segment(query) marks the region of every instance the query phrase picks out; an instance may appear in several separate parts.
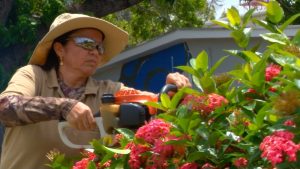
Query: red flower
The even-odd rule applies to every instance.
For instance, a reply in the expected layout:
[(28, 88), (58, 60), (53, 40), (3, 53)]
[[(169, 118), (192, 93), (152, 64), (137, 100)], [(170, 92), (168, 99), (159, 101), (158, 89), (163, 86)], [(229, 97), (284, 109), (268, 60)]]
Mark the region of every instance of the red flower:
[(242, 157), (239, 158), (234, 161), (234, 165), (237, 167), (246, 167), (248, 163), (247, 159), (246, 159)]
[(162, 139), (157, 139), (154, 144), (153, 151), (153, 152), (158, 154), (163, 157), (169, 157), (173, 155), (174, 149), (173, 145), (169, 145), (165, 144), (166, 141)]
[(88, 151), (83, 151), (82, 153), (84, 157), (85, 157), (87, 158), (82, 158), (80, 161), (76, 162), (74, 166), (73, 165), (72, 169), (86, 169), (88, 165), (89, 162), (94, 160), (96, 158), (96, 154), (93, 153)]
[(146, 169), (158, 169), (156, 168), (163, 169), (167, 169), (169, 165), (167, 160), (168, 160), (167, 158), (159, 156), (161, 155), (159, 154), (152, 154), (152, 155), (147, 161)]
[(224, 97), (214, 93), (208, 95), (209, 101), (209, 106), (213, 108), (211, 109), (215, 109), (222, 106), (224, 104), (228, 104), (227, 98), (226, 100)]
[(198, 164), (194, 163), (187, 163), (183, 164), (180, 168), (181, 169), (197, 169), (198, 168)]
[(215, 169), (217, 168), (209, 163), (204, 164), (201, 168), (202, 169)]
[(83, 158), (83, 159), (75, 163), (75, 165), (71, 168), (74, 169), (86, 169), (90, 160), (87, 158)]
[(286, 126), (296, 127), (296, 125), (293, 120), (286, 120), (284, 123), (285, 127)]
[(271, 64), (266, 68), (265, 73), (265, 80), (267, 81), (271, 81), (274, 77), (278, 76), (281, 71), (281, 67), (279, 65), (273, 64)]
[(251, 88), (249, 88), (246, 93), (251, 93), (256, 94), (257, 93), (255, 89)]
[(276, 92), (278, 90), (276, 88), (272, 87), (270, 87), (269, 90), (271, 92)]
[(142, 154), (150, 150), (150, 148), (144, 145), (139, 144), (135, 144), (131, 142), (132, 143), (127, 144), (126, 148), (127, 148), (131, 149), (130, 158), (128, 162), (131, 169), (137, 169), (141, 168), (144, 163), (145, 163), (146, 159), (146, 157), (143, 157)]
[(155, 120), (151, 120), (148, 124), (146, 124), (138, 129), (135, 135), (136, 137), (142, 139), (151, 144), (154, 144), (155, 140), (167, 135), (168, 134), (170, 133), (171, 124), (170, 124), (166, 122), (161, 119), (153, 119)]
[(205, 96), (206, 95), (200, 96), (192, 95), (188, 95), (183, 99), (182, 104), (187, 106), (190, 107), (191, 110), (198, 111), (203, 113), (206, 115), (213, 111), (217, 108), (223, 106), (221, 105), (226, 104), (229, 102), (224, 97), (214, 93), (212, 93)]
[(284, 155), (288, 156), (288, 159), (291, 163), (291, 161), (295, 161), (297, 160), (296, 155), (297, 152), (300, 148), (300, 146), (294, 143), (292, 140), (294, 138), (294, 134), (288, 131), (275, 131), (272, 135), (265, 137), (263, 141), (260, 145), (260, 150), (263, 151), (261, 157), (266, 158), (271, 162), (273, 166), (284, 161)]

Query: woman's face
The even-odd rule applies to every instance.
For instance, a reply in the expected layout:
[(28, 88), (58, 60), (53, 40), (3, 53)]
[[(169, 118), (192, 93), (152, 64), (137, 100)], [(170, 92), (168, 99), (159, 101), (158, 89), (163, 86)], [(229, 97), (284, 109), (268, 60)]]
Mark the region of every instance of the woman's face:
[(102, 42), (103, 36), (101, 32), (95, 29), (88, 28), (86, 29), (80, 29), (74, 32), (69, 36), (68, 41), (65, 46), (61, 46), (61, 50), (57, 50), (61, 52), (57, 55), (61, 57), (63, 64), (60, 68), (65, 72), (70, 72), (75, 73), (81, 76), (85, 76), (87, 77), (92, 75), (96, 70), (103, 56), (101, 51), (102, 47)]

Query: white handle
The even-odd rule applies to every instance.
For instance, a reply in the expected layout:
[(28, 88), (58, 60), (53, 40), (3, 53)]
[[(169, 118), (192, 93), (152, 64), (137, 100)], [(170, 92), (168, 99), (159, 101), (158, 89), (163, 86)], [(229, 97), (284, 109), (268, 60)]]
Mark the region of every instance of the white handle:
[[(66, 121), (62, 122), (59, 122), (58, 127), (58, 129), (60, 137), (64, 144), (71, 148), (80, 149), (90, 149), (93, 147), (90, 145), (80, 145), (72, 143), (67, 137), (65, 133), (64, 134), (64, 129), (68, 127), (70, 127), (69, 123)], [(107, 136), (108, 135), (105, 131), (103, 126), (102, 117), (96, 117), (95, 119), (98, 129), (99, 127), (100, 136), (103, 137)]]

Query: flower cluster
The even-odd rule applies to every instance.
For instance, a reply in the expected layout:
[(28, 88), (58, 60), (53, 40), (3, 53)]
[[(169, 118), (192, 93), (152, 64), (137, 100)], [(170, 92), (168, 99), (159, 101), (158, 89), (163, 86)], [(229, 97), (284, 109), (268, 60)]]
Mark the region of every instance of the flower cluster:
[(79, 161), (76, 162), (72, 169), (86, 169), (88, 166), (89, 162), (93, 161), (96, 157), (96, 154), (86, 151), (88, 152), (83, 152), (83, 154), (84, 158), (83, 158)]
[(170, 133), (172, 126), (168, 123), (161, 119), (155, 119), (150, 121), (150, 122), (139, 128), (134, 137), (140, 141), (138, 143), (132, 142), (128, 143), (126, 147), (131, 150), (128, 163), (129, 163), (130, 168), (134, 169), (138, 169), (142, 167), (150, 169), (161, 168), (168, 168), (169, 166), (168, 160), (171, 158), (179, 158), (185, 151), (184, 147), (179, 145), (170, 145), (166, 143), (169, 141), (175, 140), (177, 141), (183, 139), (175, 136)]
[(265, 80), (267, 81), (271, 81), (274, 77), (278, 76), (281, 71), (281, 67), (279, 65), (273, 64), (271, 64), (266, 68), (265, 73)]
[(248, 160), (243, 157), (241, 157), (239, 158), (234, 161), (234, 165), (239, 168), (242, 167), (246, 167), (248, 164)]
[(285, 157), (285, 155), (288, 157), (288, 161), (293, 162), (291, 161), (296, 161), (296, 153), (300, 150), (300, 146), (299, 144), (295, 144), (292, 140), (294, 138), (294, 134), (288, 131), (275, 131), (272, 135), (265, 137), (259, 147), (262, 152), (262, 153), (261, 157), (266, 158), (275, 166), (275, 165), (284, 161)]
[(207, 115), (216, 109), (228, 103), (227, 99), (220, 95), (214, 93), (210, 93), (212, 94), (198, 96), (190, 94), (184, 97), (182, 104), (187, 106), (190, 109), (194, 111), (198, 111), (201, 112), (202, 115)]
[[(281, 66), (280, 66), (276, 64), (272, 63), (266, 67), (265, 70), (265, 80), (266, 82), (270, 82), (271, 80), (279, 75), (281, 71)], [(249, 88), (246, 93), (247, 97), (248, 95), (247, 99), (250, 100), (252, 99), (252, 96), (256, 96), (260, 94), (254, 89), (253, 88)], [(270, 86), (268, 90), (272, 92), (276, 92), (276, 88), (274, 86)]]
[(151, 144), (153, 144), (156, 140), (157, 139), (162, 137), (165, 136), (170, 133), (170, 131), (171, 125), (160, 119), (156, 119), (151, 121), (150, 122), (143, 126), (138, 129), (135, 135), (136, 137), (142, 139)]

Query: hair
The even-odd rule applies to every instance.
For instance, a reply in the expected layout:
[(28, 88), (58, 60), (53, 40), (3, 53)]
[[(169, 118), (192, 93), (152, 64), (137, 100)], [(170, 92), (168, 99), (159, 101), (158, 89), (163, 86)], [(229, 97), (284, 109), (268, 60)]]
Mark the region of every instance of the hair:
[(48, 71), (54, 68), (57, 70), (58, 70), (59, 66), (59, 62), (60, 62), (59, 58), (54, 50), (53, 45), (57, 42), (61, 43), (64, 47), (65, 46), (67, 42), (67, 39), (75, 30), (68, 32), (60, 36), (55, 39), (54, 40), (50, 49), (44, 65), (41, 65), (42, 69), (46, 71)]
[[(80, 30), (81, 29), (76, 29), (63, 34), (55, 39), (54, 40), (50, 49), (44, 65), (41, 65), (41, 68), (46, 71), (48, 71), (54, 68), (57, 70), (58, 70), (59, 66), (59, 62), (60, 62), (59, 58), (54, 50), (53, 45), (57, 42), (61, 43), (64, 47), (65, 46), (67, 42), (67, 40), (71, 34), (72, 34), (78, 30)], [(102, 40), (104, 40), (105, 36), (105, 34), (101, 31), (100, 30), (96, 29), (97, 30), (102, 34)]]

